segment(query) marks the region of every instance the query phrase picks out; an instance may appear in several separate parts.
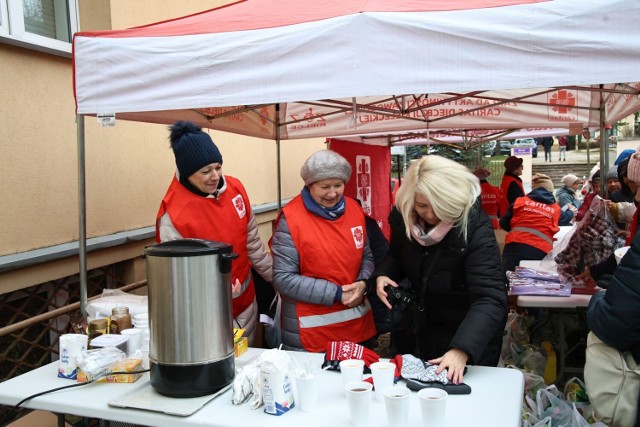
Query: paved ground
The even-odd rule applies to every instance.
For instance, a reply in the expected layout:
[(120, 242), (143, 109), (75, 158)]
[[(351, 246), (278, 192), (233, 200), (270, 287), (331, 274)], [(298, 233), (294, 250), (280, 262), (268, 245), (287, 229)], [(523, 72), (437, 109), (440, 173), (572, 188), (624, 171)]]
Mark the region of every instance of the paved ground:
[[(575, 150), (567, 151), (566, 156), (568, 163), (585, 163), (596, 164), (600, 159), (600, 154), (599, 149), (592, 149), (588, 150), (585, 149), (581, 150)], [(538, 157), (532, 159), (532, 164), (544, 164), (545, 162), (544, 150), (541, 145), (538, 148)], [(624, 141), (624, 145), (620, 145), (621, 148), (636, 148), (640, 147), (640, 140), (636, 140), (632, 141)], [(609, 165), (613, 165), (613, 164), (617, 157), (617, 148), (611, 148), (608, 150), (609, 156)], [(559, 153), (557, 144), (552, 145), (552, 163), (558, 162)]]

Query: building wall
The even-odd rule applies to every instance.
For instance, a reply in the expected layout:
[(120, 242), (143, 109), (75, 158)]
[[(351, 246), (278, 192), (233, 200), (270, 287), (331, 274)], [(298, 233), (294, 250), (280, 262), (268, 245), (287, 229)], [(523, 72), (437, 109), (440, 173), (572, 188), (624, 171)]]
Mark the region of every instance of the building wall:
[[(0, 258), (78, 241), (78, 178), (77, 129), (73, 93), (71, 59), (0, 43), (0, 119), (1, 173), (0, 198)], [(175, 170), (174, 157), (169, 147), (167, 126), (119, 121), (114, 128), (101, 128), (94, 117), (85, 117), (85, 132), (87, 237), (91, 238), (153, 226), (158, 207)], [(223, 172), (241, 179), (246, 187), (253, 206), (276, 203), (277, 199), (277, 143), (221, 132), (209, 132), (223, 154)], [(169, 0), (79, 0), (81, 30), (119, 29), (151, 23), (197, 12), (221, 5), (225, 1), (182, 0), (176, 3)], [(77, 256), (33, 266), (0, 272), (0, 294), (34, 284), (78, 273)], [(303, 184), (299, 176), (300, 165), (313, 152), (324, 147), (324, 140), (315, 139), (281, 142), (282, 196), (284, 201), (298, 193)], [(88, 266), (106, 264), (136, 257), (151, 240), (144, 240), (125, 247), (116, 247), (89, 253)], [(261, 237), (267, 242), (276, 211), (268, 211), (258, 215)], [(138, 267), (132, 276), (141, 276)]]

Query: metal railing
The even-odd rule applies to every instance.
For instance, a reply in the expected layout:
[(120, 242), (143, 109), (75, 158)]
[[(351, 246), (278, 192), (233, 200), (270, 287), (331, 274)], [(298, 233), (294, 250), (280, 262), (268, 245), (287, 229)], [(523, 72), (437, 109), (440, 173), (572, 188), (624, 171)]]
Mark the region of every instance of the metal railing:
[[(55, 361), (58, 357), (58, 339), (60, 335), (73, 331), (70, 320), (72, 316), (79, 315), (79, 277), (75, 275), (33, 286), (9, 293), (0, 295), (0, 325), (4, 325), (0, 330), (0, 381), (4, 381)], [(124, 285), (124, 262), (88, 271), (88, 293), (91, 299), (98, 298), (104, 289), (116, 289), (127, 292), (147, 286), (146, 280)], [(9, 414), (11, 407), (0, 405), (0, 420)], [(25, 414), (30, 410), (24, 409), (15, 414), (15, 420)]]

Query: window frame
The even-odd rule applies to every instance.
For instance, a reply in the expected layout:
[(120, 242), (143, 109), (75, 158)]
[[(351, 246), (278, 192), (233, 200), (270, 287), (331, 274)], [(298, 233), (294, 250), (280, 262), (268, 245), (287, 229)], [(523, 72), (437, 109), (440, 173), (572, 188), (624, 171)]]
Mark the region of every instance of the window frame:
[[(0, 42), (65, 57), (71, 57), (72, 47), (71, 42), (67, 42), (27, 32), (24, 23), (23, 4), (22, 0), (0, 0)], [(73, 35), (79, 30), (79, 21), (77, 0), (54, 0), (54, 2), (66, 2), (68, 10), (68, 16), (65, 16), (68, 20), (70, 27), (70, 36), (72, 41)]]

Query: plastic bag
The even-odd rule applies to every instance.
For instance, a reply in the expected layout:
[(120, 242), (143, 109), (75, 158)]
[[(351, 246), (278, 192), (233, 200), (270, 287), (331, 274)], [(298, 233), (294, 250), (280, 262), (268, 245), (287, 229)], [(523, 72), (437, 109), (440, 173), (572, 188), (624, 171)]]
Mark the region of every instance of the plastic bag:
[[(591, 424), (583, 415), (577, 407), (575, 402), (569, 401), (565, 399), (563, 394), (559, 392), (555, 385), (538, 390), (533, 408), (532, 408), (534, 419), (541, 420), (534, 426), (573, 427), (587, 427), (589, 426), (606, 427), (603, 423), (597, 422)], [(576, 378), (571, 380), (568, 384), (575, 384), (568, 386), (569, 390), (575, 390), (576, 386), (580, 386), (581, 381)]]
[(104, 317), (110, 316), (114, 307), (121, 306), (125, 306), (129, 308), (129, 312), (132, 318), (137, 314), (148, 312), (148, 297), (145, 295), (137, 295), (128, 293), (115, 289), (105, 289), (100, 297), (89, 301), (87, 304), (87, 312), (91, 318)]
[(111, 365), (125, 359), (127, 354), (115, 347), (105, 347), (103, 348), (95, 349), (84, 351), (76, 360), (81, 371), (85, 373), (87, 379), (92, 380), (97, 379), (109, 373)]
[(275, 348), (279, 348), (282, 342), (281, 335), (281, 310), (282, 300), (280, 294), (277, 293), (273, 300), (270, 307), (268, 315), (261, 315), (261, 319), (266, 320), (265, 325), (265, 340), (268, 346), (273, 349)]
[(521, 360), (525, 344), (529, 343), (528, 323), (529, 321), (527, 316), (513, 310), (509, 312), (507, 322), (503, 334), (503, 340), (501, 352), (501, 366), (506, 366), (510, 365), (521, 366)]

